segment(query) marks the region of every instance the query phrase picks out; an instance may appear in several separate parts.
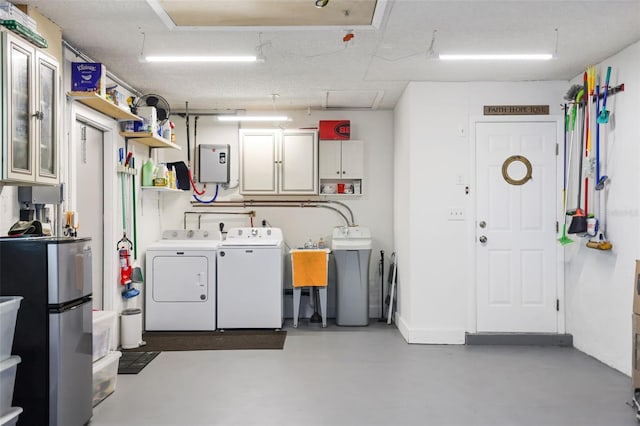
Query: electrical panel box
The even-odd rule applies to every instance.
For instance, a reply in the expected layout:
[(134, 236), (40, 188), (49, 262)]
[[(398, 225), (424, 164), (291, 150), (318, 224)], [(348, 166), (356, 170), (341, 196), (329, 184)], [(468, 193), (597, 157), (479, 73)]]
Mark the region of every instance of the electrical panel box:
[(199, 144), (198, 149), (198, 181), (201, 183), (229, 183), (230, 179), (230, 170), (229, 163), (230, 145)]

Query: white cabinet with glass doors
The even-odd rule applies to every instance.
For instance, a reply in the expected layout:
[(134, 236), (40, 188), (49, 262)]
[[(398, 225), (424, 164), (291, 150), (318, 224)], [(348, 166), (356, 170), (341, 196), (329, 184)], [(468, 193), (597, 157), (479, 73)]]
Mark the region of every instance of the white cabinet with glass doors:
[(248, 129), (240, 129), (240, 193), (250, 195), (271, 195), (278, 194), (295, 195), (318, 194), (318, 146), (317, 131), (308, 129), (289, 130), (271, 129), (262, 130)]
[(1, 35), (2, 79), (0, 83), (2, 98), (1, 116), (2, 128), (0, 135), (2, 150), (2, 162), (0, 172), (0, 181), (7, 183), (18, 183), (55, 184), (59, 182), (58, 158), (58, 116), (59, 94), (59, 69), (57, 61), (24, 40), (2, 30)]

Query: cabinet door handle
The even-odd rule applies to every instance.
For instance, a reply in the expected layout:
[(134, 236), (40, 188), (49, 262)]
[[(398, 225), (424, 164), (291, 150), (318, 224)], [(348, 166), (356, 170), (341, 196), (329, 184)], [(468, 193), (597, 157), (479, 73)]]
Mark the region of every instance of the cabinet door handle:
[(348, 172), (344, 171), (341, 173), (345, 174)]
[(44, 113), (39, 111), (37, 111), (31, 116), (39, 120), (42, 120), (44, 117)]
[(341, 171), (336, 171), (336, 175), (337, 173), (339, 176), (340, 172)]

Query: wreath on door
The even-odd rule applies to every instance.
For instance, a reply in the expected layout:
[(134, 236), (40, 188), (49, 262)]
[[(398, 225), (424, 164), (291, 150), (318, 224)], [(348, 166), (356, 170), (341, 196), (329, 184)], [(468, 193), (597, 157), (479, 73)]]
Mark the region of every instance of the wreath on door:
[[(518, 186), (522, 185), (529, 181), (532, 177), (532, 166), (530, 162), (526, 157), (519, 155), (514, 155), (509, 157), (503, 162), (502, 169), (502, 175), (505, 181), (510, 184)], [(509, 167), (513, 162), (518, 162), (523, 164), (526, 168), (526, 172), (524, 176), (519, 179), (515, 179), (509, 175)]]

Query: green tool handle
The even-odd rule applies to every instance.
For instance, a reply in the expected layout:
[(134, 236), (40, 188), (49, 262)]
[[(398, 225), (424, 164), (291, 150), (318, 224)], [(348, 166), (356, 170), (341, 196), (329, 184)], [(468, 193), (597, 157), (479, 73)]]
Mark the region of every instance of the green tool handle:
[(603, 103), (602, 110), (606, 109), (607, 94), (608, 94), (610, 79), (611, 72), (611, 68), (610, 65), (607, 69), (607, 72), (605, 82), (605, 87), (603, 99)]

